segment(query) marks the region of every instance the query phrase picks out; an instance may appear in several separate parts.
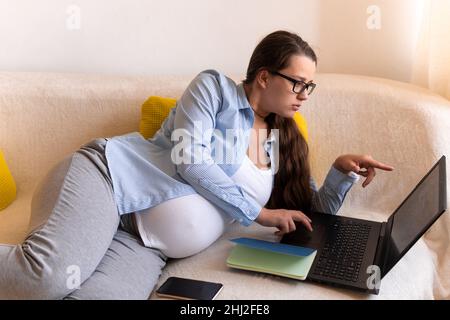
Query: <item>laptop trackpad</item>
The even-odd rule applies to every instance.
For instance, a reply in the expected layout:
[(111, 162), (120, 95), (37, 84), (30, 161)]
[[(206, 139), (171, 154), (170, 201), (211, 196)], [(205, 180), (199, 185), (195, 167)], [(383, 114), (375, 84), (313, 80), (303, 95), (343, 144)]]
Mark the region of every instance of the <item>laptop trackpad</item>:
[(326, 234), (327, 227), (330, 223), (329, 219), (318, 218), (316, 217), (311, 217), (312, 221), (312, 226), (313, 230), (311, 233), (303, 224), (296, 222), (296, 231), (290, 233), (283, 236), (280, 243), (284, 243), (311, 248), (318, 250), (324, 242)]

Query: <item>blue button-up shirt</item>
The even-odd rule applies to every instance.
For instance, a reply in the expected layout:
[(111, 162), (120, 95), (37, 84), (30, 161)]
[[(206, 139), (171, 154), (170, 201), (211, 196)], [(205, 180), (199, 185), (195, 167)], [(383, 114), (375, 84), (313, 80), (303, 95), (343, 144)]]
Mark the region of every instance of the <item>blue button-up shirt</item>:
[[(249, 144), (250, 131), (253, 127), (254, 113), (247, 99), (242, 83), (238, 85), (232, 80), (213, 70), (206, 70), (195, 77), (154, 136), (146, 140), (137, 132), (109, 138), (106, 147), (106, 155), (113, 184), (114, 194), (119, 213), (124, 214), (146, 209), (173, 198), (198, 193), (222, 209), (242, 224), (249, 226), (263, 208), (230, 178), (240, 166), (246, 154)], [(314, 192), (313, 199), (313, 210), (335, 214), (341, 206), (347, 192), (358, 178), (356, 174), (346, 175), (332, 167), (319, 191), (311, 178), (311, 187)], [(276, 173), (276, 136), (272, 132), (264, 143), (264, 148), (270, 158), (272, 171)]]

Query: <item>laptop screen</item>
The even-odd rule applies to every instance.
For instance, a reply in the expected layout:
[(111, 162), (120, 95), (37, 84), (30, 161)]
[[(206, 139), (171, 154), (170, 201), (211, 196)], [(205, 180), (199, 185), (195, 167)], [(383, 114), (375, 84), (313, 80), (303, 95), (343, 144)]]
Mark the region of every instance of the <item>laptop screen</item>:
[(435, 165), (416, 187), (390, 218), (388, 224), (392, 223), (390, 242), (387, 247), (388, 249), (388, 254), (383, 272), (383, 275), (387, 273), (426, 231), (446, 209), (446, 188), (445, 157), (442, 157), (440, 161)]

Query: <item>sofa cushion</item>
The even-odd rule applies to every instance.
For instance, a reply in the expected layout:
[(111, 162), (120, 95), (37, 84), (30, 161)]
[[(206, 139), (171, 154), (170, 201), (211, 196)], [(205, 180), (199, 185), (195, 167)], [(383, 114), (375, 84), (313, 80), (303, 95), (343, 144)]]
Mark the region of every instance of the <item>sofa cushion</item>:
[(154, 96), (150, 96), (141, 106), (141, 113), (140, 126), (139, 128), (140, 132), (144, 137), (146, 139), (153, 137), (153, 136), (161, 126), (161, 125), (164, 120), (168, 115), (170, 111), (176, 104), (176, 99), (169, 98), (165, 97)]
[[(171, 109), (175, 107), (176, 103), (176, 99), (164, 97), (155, 96), (151, 96), (141, 105), (141, 114), (140, 125), (139, 129), (141, 134), (147, 139), (153, 136), (157, 131), (160, 127), (165, 118), (167, 117)], [(300, 113), (296, 112), (294, 116), (294, 119), (299, 129), (306, 141), (308, 141), (307, 123), (304, 117)]]
[(0, 210), (5, 208), (12, 203), (16, 196), (16, 187), (15, 182), (10, 172), (3, 155), (0, 149)]

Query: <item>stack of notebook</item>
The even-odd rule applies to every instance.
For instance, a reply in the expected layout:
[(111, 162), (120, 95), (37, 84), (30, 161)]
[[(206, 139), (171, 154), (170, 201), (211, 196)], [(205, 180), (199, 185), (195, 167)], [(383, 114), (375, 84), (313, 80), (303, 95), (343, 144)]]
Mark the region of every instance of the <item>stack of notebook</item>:
[(226, 262), (229, 267), (266, 273), (302, 280), (306, 279), (317, 252), (315, 249), (260, 240), (248, 238), (239, 238), (230, 240), (236, 244), (232, 250)]

